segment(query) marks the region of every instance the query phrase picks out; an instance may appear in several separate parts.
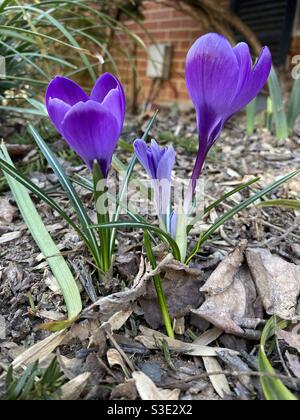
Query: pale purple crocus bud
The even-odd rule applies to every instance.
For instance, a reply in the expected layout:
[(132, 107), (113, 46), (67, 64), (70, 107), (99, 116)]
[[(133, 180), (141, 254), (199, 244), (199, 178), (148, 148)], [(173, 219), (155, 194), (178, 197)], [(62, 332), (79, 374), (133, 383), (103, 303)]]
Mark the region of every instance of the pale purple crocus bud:
[(199, 149), (189, 189), (187, 195), (185, 209), (190, 206), (192, 197), (205, 160), (209, 151), (219, 136), (224, 125), (229, 118), (242, 109), (257, 96), (267, 81), (272, 65), (272, 59), (270, 51), (267, 47), (263, 48), (260, 56), (253, 67), (252, 60), (248, 45), (242, 42), (233, 48), (226, 38), (216, 33), (209, 33), (199, 38), (189, 50), (186, 61), (186, 78), (187, 88), (196, 110), (199, 139)]
[(107, 72), (98, 79), (89, 97), (82, 88), (71, 80), (60, 76), (55, 77), (49, 84), (46, 94), (46, 105), (49, 116), (57, 130), (61, 134), (68, 144), (83, 160), (92, 171), (94, 161), (97, 161), (101, 169), (103, 177), (106, 178), (111, 164), (112, 157), (123, 128), (126, 104), (125, 95), (122, 87), (117, 78)]
[(142, 166), (144, 167), (151, 181), (154, 192), (154, 198), (155, 206), (161, 221), (163, 221), (166, 229), (170, 232), (171, 228), (171, 215), (170, 211), (171, 205), (171, 183), (172, 173), (175, 163), (175, 151), (173, 146), (160, 148), (155, 140), (151, 140), (151, 144), (149, 147), (142, 139), (137, 139), (134, 143), (134, 149), (137, 157)]

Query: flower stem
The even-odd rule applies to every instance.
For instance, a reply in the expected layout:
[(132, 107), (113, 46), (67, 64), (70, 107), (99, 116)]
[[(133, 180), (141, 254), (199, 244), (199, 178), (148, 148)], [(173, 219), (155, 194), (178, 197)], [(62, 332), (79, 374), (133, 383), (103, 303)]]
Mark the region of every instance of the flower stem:
[[(102, 175), (101, 170), (97, 162), (95, 162), (93, 169), (94, 195), (96, 204), (96, 206), (98, 224), (101, 224), (110, 222), (109, 212), (108, 208), (108, 204), (107, 189), (105, 185), (105, 181)], [(110, 240), (110, 229), (105, 229), (99, 228), (99, 234), (101, 245), (102, 267), (101, 267), (104, 272), (105, 273), (109, 271), (111, 267)]]
[[(169, 313), (165, 296), (160, 275), (155, 275), (153, 278), (158, 300), (165, 326), (167, 333), (170, 338), (175, 338), (174, 333)], [(148, 232), (144, 230), (144, 239), (145, 247), (147, 254), (148, 258), (153, 269), (155, 269), (157, 265), (156, 262), (155, 257), (153, 253), (149, 236)]]

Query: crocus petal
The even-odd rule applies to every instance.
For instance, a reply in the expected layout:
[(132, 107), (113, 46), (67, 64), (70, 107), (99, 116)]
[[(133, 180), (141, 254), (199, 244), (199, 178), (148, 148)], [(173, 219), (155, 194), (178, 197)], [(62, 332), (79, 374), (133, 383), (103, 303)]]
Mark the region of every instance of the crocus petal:
[[(120, 126), (124, 127), (123, 126), (124, 121), (125, 117), (126, 103), (125, 94), (122, 85), (116, 77), (109, 73), (104, 73), (97, 81), (94, 87), (90, 96), (90, 99), (98, 102), (109, 108), (111, 106), (110, 111), (120, 118)], [(113, 93), (110, 92), (113, 91)]]
[(233, 49), (233, 51), (237, 58), (239, 66), (239, 76), (237, 86), (237, 92), (240, 92), (248, 81), (252, 67), (252, 58), (250, 53), (249, 46), (244, 42), (242, 42), (238, 44)]
[(172, 172), (173, 169), (175, 164), (175, 151), (173, 146), (171, 146), (167, 148), (166, 147), (164, 155), (161, 158), (158, 164), (156, 173), (157, 179), (164, 180), (171, 180)]
[(48, 104), (48, 113), (51, 120), (54, 125), (59, 133), (61, 134), (62, 132), (62, 124), (66, 114), (71, 108), (71, 106), (69, 105), (57, 98), (53, 99), (50, 98)]
[(46, 95), (46, 103), (47, 109), (50, 99), (58, 99), (62, 101), (71, 106), (72, 106), (79, 102), (86, 102), (89, 98), (81, 87), (71, 80), (60, 76), (56, 76), (50, 83), (47, 90)]
[(134, 147), (135, 153), (138, 159), (141, 164), (145, 169), (148, 175), (151, 179), (156, 179), (156, 173), (155, 169), (151, 160), (151, 156), (149, 156), (148, 147), (144, 140), (138, 139), (134, 141)]
[(239, 66), (237, 58), (229, 42), (222, 36), (218, 34), (208, 34), (199, 38), (191, 48), (187, 56), (186, 67), (186, 77), (188, 92), (196, 108), (200, 140), (205, 141), (209, 140), (213, 132), (218, 131), (226, 114), (229, 105), (233, 100), (236, 94), (237, 82), (239, 75)]
[(256, 63), (249, 76), (247, 81), (237, 95), (231, 107), (230, 116), (236, 112), (242, 109), (250, 102), (256, 97), (266, 83), (271, 70), (272, 64), (272, 56), (270, 51), (268, 47), (263, 47), (261, 54)]
[(117, 121), (113, 114), (100, 104), (90, 100), (84, 103), (80, 102), (70, 109), (66, 115), (62, 125), (62, 134), (69, 145), (86, 163), (91, 170), (95, 158), (97, 160), (101, 168), (103, 176), (106, 178), (111, 162), (113, 153), (117, 144), (119, 136), (119, 126)]
[(155, 139), (152, 139), (151, 142), (151, 152), (153, 160), (154, 165), (157, 169), (160, 160), (164, 154), (166, 150), (166, 148), (163, 148), (161, 149)]

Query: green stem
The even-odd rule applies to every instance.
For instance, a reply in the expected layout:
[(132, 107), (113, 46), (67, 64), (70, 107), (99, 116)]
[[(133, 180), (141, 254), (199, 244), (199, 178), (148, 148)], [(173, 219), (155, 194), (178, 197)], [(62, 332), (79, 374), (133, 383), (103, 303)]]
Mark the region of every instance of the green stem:
[[(99, 182), (104, 180), (99, 166), (97, 162), (94, 162), (93, 172), (94, 192), (96, 207), (98, 224), (109, 223), (110, 221), (108, 206), (107, 188), (105, 186), (103, 190), (99, 189)], [(110, 239), (110, 229), (105, 229), (99, 228), (98, 230), (101, 244), (101, 248), (102, 268), (105, 273), (109, 271), (111, 267)], [(98, 208), (100, 205), (100, 209)]]
[[(169, 313), (165, 296), (160, 275), (155, 275), (153, 278), (159, 304), (163, 318), (167, 333), (170, 338), (175, 338), (174, 333)], [(153, 254), (150, 240), (148, 232), (145, 229), (144, 234), (144, 238), (145, 246), (148, 258), (153, 269), (157, 266), (154, 254)]]

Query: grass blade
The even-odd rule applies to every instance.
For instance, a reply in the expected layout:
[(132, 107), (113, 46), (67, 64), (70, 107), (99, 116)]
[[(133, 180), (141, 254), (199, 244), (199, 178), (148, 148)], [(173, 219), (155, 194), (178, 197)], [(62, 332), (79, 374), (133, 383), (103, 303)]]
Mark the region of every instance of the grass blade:
[[(266, 354), (265, 348), (268, 340), (272, 338), (275, 334), (277, 328), (282, 329), (286, 328), (288, 324), (286, 321), (282, 321), (277, 319), (276, 317), (272, 317), (268, 322), (265, 327), (262, 334), (258, 359), (259, 371), (264, 372), (271, 375), (277, 375), (271, 364)], [(266, 399), (270, 401), (293, 400), (298, 400), (286, 387), (281, 380), (274, 378), (264, 376), (260, 379), (264, 394)]]
[[(82, 311), (82, 306), (80, 294), (75, 280), (69, 268), (64, 259), (60, 254), (59, 250), (53, 241), (45, 226), (32, 201), (27, 190), (17, 181), (12, 177), (8, 175), (5, 175), (8, 183), (14, 195), (16, 202), (24, 220), (32, 236), (48, 263), (52, 272), (58, 283), (64, 297), (68, 313), (68, 318), (71, 319), (75, 318)], [(9, 155), (5, 146), (1, 144), (1, 155), (11, 166), (12, 164)]]

